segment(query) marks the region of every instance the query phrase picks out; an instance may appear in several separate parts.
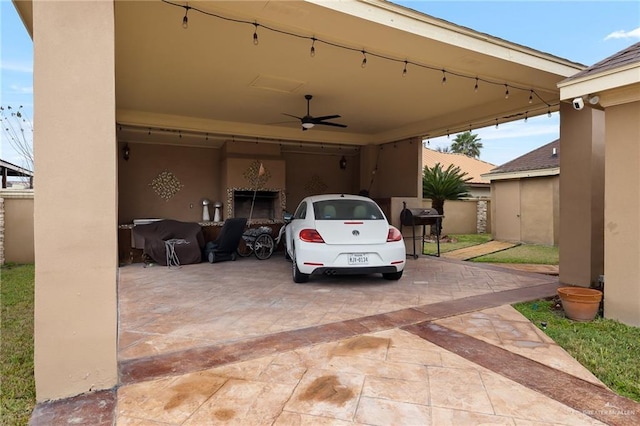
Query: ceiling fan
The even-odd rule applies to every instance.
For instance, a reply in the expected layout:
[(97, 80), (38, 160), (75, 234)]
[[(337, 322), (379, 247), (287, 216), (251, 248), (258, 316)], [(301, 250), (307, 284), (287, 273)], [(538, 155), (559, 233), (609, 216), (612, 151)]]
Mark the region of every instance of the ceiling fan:
[(337, 127), (346, 128), (347, 126), (343, 124), (328, 122), (324, 120), (328, 120), (342, 117), (339, 115), (330, 115), (318, 117), (314, 117), (310, 115), (309, 106), (312, 95), (308, 94), (304, 96), (307, 101), (307, 112), (305, 116), (301, 117), (285, 113), (281, 113), (284, 115), (299, 119), (301, 122), (303, 132), (317, 125), (324, 125)]

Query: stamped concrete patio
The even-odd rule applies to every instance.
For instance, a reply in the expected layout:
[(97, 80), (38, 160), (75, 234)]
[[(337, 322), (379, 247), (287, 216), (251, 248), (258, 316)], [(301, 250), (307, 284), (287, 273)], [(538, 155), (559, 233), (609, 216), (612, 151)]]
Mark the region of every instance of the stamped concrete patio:
[(189, 265), (178, 269), (132, 265), (120, 268), (119, 286), (120, 332), (119, 358), (121, 386), (117, 389), (37, 406), (31, 424), (58, 424), (63, 423), (137, 425), (206, 425), (211, 424), (274, 425), (428, 425), (495, 424), (518, 425), (549, 424), (639, 424), (640, 405), (612, 393), (541, 331), (510, 307), (511, 303), (555, 295), (558, 277), (507, 270), (497, 267), (426, 257), (409, 260), (401, 281), (387, 281), (377, 276), (355, 277), (318, 277), (303, 285), (292, 283), (290, 263), (279, 253), (264, 262), (251, 258), (226, 263)]

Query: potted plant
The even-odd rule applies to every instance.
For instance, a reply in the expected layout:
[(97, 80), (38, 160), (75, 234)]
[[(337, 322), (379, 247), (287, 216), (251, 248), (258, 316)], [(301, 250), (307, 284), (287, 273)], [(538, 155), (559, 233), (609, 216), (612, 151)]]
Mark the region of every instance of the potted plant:
[(603, 295), (602, 291), (596, 289), (570, 286), (571, 287), (561, 287), (557, 289), (565, 314), (569, 318), (576, 321), (592, 321), (598, 312)]

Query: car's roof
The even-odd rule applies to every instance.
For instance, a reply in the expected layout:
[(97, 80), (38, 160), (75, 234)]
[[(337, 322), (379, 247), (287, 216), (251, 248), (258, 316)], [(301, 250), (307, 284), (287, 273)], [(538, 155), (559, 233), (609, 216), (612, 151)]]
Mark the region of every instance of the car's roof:
[(311, 202), (312, 203), (320, 201), (332, 200), (341, 199), (364, 200), (371, 202), (374, 202), (370, 198), (362, 196), (350, 194), (321, 194), (319, 195), (315, 195), (306, 197), (303, 201)]

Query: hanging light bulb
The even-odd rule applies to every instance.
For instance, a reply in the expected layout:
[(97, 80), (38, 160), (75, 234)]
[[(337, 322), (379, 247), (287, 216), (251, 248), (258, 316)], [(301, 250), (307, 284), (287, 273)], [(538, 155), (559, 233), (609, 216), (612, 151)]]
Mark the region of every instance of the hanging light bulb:
[(447, 137), (449, 140), (450, 136), (450, 132), (448, 128), (447, 130)]
[(361, 63), (361, 67), (364, 68), (366, 67), (367, 63), (366, 52), (363, 50), (362, 49), (363, 59)]
[(496, 121), (495, 128), (498, 129), (499, 125), (497, 117), (495, 120)]
[(525, 116), (524, 120), (525, 124), (528, 120), (528, 112), (529, 111), (525, 112)]
[(533, 91), (531, 88), (530, 92), (529, 99), (528, 103), (529, 101), (529, 104), (532, 104), (533, 102)]
[(508, 99), (509, 97), (509, 91), (508, 86), (507, 84), (503, 85), (505, 86), (505, 99)]
[(257, 46), (259, 43), (257, 31), (259, 23), (254, 23), (255, 29), (253, 35), (253, 44)]
[(408, 63), (406, 59), (404, 62), (404, 67), (402, 75), (404, 78), (407, 74), (407, 65)]
[(551, 117), (551, 112), (549, 107), (548, 111), (547, 115), (549, 116), (547, 117)]
[(182, 25), (183, 29), (188, 29), (188, 15), (187, 17), (188, 12), (191, 7), (187, 5), (183, 7), (185, 8), (185, 14), (182, 21)]
[(446, 84), (447, 81), (446, 74), (445, 70), (443, 68), (442, 72), (443, 76), (442, 77), (442, 83), (443, 85)]
[(311, 57), (315, 57), (315, 47), (314, 47), (316, 39), (315, 37), (312, 37), (312, 44), (310, 50), (310, 55)]
[(478, 85), (478, 81), (479, 81), (478, 77), (475, 78), (476, 82), (475, 80), (474, 92), (476, 92), (477, 94), (479, 86)]

